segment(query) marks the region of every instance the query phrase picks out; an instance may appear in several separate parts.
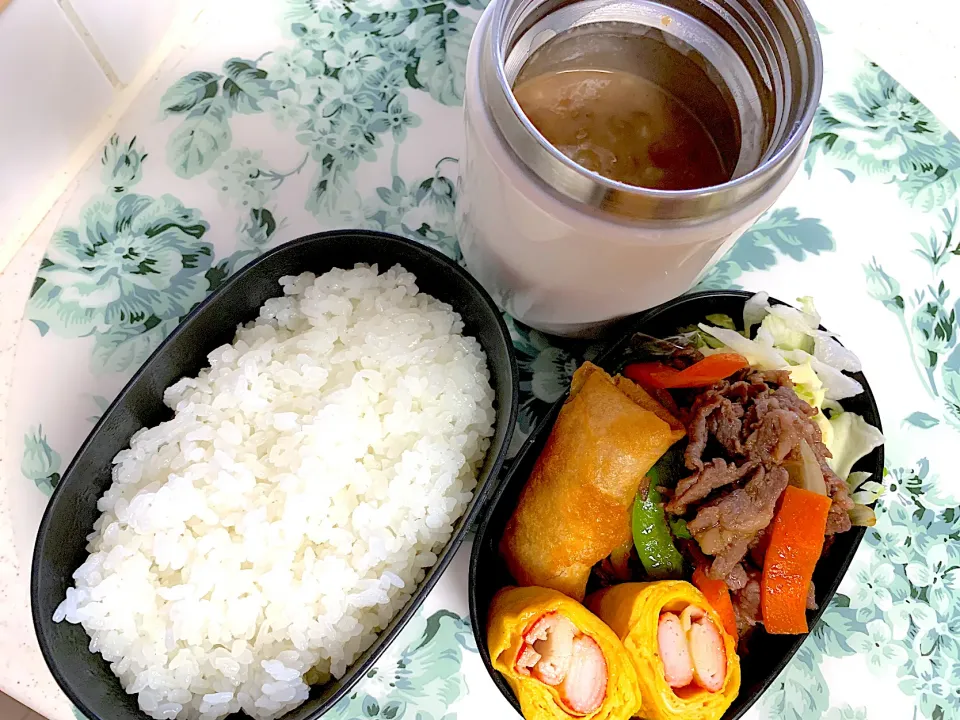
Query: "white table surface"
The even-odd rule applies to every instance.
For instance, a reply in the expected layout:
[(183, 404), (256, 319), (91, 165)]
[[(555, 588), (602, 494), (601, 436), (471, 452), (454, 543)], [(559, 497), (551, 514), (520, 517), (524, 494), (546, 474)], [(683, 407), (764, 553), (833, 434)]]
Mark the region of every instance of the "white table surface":
[[(956, 133), (960, 134), (960, 1), (953, 0), (917, 0), (909, 4), (898, 0), (807, 0), (817, 19), (838, 33), (895, 77)], [(69, 705), (56, 686), (39, 653), (30, 618), (28, 585), (29, 567), (20, 567), (13, 553), (6, 487), (7, 479), (18, 479), (18, 459), (0, 457), (0, 691), (45, 716), (59, 719), (72, 717)], [(0, 433), (4, 432), (6, 399), (12, 380), (10, 376), (22, 313), (37, 268), (49, 238), (34, 234), (0, 275)], [(0, 695), (0, 719), (21, 720), (20, 708)]]

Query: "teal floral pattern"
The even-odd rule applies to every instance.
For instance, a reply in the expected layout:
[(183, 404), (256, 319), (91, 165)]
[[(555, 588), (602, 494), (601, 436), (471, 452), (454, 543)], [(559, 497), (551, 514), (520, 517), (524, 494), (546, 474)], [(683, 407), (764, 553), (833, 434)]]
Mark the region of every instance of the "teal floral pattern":
[(421, 611), (411, 620), (393, 644), (353, 690), (341, 700), (327, 716), (339, 720), (452, 720), (457, 716), (448, 709), (466, 693), (466, 682), (459, 672), (464, 652), (476, 653), (477, 649), (468, 619), (446, 610), (440, 610), (427, 617)]
[(279, 226), (266, 201), (285, 178), (302, 170), (302, 165), (286, 175), (257, 167), (258, 153), (237, 151), (228, 156), (216, 180), (222, 193), (244, 209), (237, 226), (238, 250), (229, 258), (215, 265), (212, 245), (202, 239), (210, 228), (198, 209), (185, 207), (178, 198), (167, 194), (154, 197), (124, 191), (142, 178), (142, 162), (147, 156), (132, 140), (123, 147), (115, 135), (104, 148), (102, 179), (110, 193), (94, 197), (81, 211), (79, 227), (63, 226), (54, 233), (32, 289), (27, 314), (43, 336), (49, 332), (64, 338), (95, 337), (90, 367), (97, 373), (131, 371), (174, 329), (181, 319), (231, 272), (260, 253)]
[(815, 118), (811, 143), (805, 163), (808, 174), (821, 156), (851, 181), (861, 175), (899, 184), (900, 194), (905, 201), (926, 211), (942, 207), (954, 197), (960, 187), (960, 140), (946, 129), (919, 101), (876, 64), (865, 61), (862, 71), (854, 79), (852, 92), (843, 92), (824, 98)]
[[(177, 174), (188, 178), (206, 171), (232, 145), (231, 114), (269, 112), (277, 129), (293, 129), (299, 142), (308, 148), (313, 167), (313, 178), (305, 207), (319, 219), (341, 218), (344, 206), (355, 204), (351, 179), (361, 164), (375, 162), (386, 138), (397, 144), (405, 140), (408, 130), (420, 126), (421, 118), (409, 109), (405, 90), (426, 90), (439, 104), (460, 105), (466, 57), (475, 22), (461, 13), (457, 6), (481, 10), (486, 3), (463, 0), (447, 5), (441, 0), (407, 0), (382, 6), (375, 2), (350, 0), (340, 3), (290, 2), (290, 32), (296, 43), (293, 47), (266, 53), (256, 60), (233, 58), (225, 63), (221, 72), (195, 71), (181, 78), (163, 97), (164, 112), (184, 118), (169, 140), (166, 159)], [(450, 244), (446, 237), (432, 242)]]
[(357, 224), (361, 228), (388, 232), (411, 238), (442, 252), (456, 261), (463, 260), (454, 232), (454, 211), (456, 200), (456, 177), (447, 176), (446, 166), (455, 165), (456, 160), (452, 158), (442, 158), (436, 163), (433, 174), (429, 177), (413, 179), (410, 183), (397, 174), (397, 156), (395, 147), (392, 164), (393, 176), (391, 185), (377, 187), (374, 195), (363, 201)]
[[(165, 92), (147, 96), (155, 123), (121, 121), (51, 237), (26, 309), (31, 352), (61, 354), (77, 349), (77, 369), (24, 386), (19, 406), (31, 408), (12, 431), (24, 479), (48, 496), (83, 434), (97, 421), (128, 376), (197, 303), (235, 271), (276, 243), (322, 229), (349, 226), (388, 231), (423, 242), (462, 263), (454, 225), (465, 61), (469, 40), (486, 0), (286, 0), (279, 24), (285, 38), (273, 47), (216, 38), (180, 64)], [(822, 29), (830, 91), (824, 94), (801, 175), (781, 202), (762, 217), (703, 278), (697, 289), (742, 287), (816, 295), (841, 283), (846, 296), (842, 303), (825, 291), (824, 317), (858, 312), (869, 325), (885, 323), (894, 330), (880, 340), (860, 336), (873, 383), (891, 395), (892, 378), (873, 371), (895, 368), (896, 395), (908, 405), (883, 405), (891, 467), (880, 477), (854, 477), (854, 497), (860, 502), (878, 501), (877, 517), (838, 594), (791, 663), (748, 716), (789, 720), (864, 720), (878, 716), (872, 688), (879, 685), (911, 706), (914, 720), (949, 720), (960, 716), (960, 502), (948, 453), (960, 428), (960, 367), (957, 222), (960, 191), (960, 142), (922, 104), (880, 68), (845, 49), (838, 37)], [(374, 668), (329, 714), (343, 720), (450, 720), (483, 714), (496, 691), (480, 670), (468, 620), (452, 608), (462, 607), (463, 589), (446, 575), (430, 597), (431, 611), (417, 615)], [(576, 366), (597, 354), (598, 345), (553, 339), (506, 317), (520, 372), (521, 408), (512, 453), (566, 389)], [(871, 199), (839, 202), (820, 188), (848, 184)], [(909, 230), (883, 236), (888, 217)], [(83, 395), (72, 406), (53, 396), (65, 392)], [(839, 693), (834, 663), (841, 661), (845, 693)]]
[(957, 308), (945, 279), (947, 268), (953, 258), (960, 254), (960, 238), (953, 237), (957, 226), (958, 208), (941, 210), (938, 226), (925, 233), (913, 233), (914, 255), (922, 258), (928, 268), (925, 281), (911, 292), (904, 292), (900, 282), (890, 274), (874, 259), (864, 266), (868, 294), (897, 318), (910, 353), (910, 361), (922, 386), (930, 398), (939, 400), (942, 410), (938, 417), (922, 411), (914, 412), (904, 419), (906, 423), (925, 430), (934, 427), (943, 421), (960, 430), (960, 349), (957, 344)]
[(103, 167), (101, 175), (101, 180), (104, 185), (111, 188), (113, 192), (120, 194), (138, 182), (142, 176), (141, 164), (146, 158), (146, 154), (136, 145), (136, 137), (132, 138), (127, 145), (122, 146), (118, 135), (114, 134), (104, 148), (101, 162)]
[(83, 210), (79, 228), (63, 227), (54, 234), (36, 280), (29, 306), (29, 316), (43, 334), (49, 331), (65, 337), (96, 336), (95, 365), (106, 370), (121, 370), (142, 359), (205, 294), (208, 284), (204, 274), (210, 267), (213, 247), (201, 239), (209, 228), (196, 209), (186, 208), (177, 198), (166, 194), (156, 198), (129, 193), (116, 200), (96, 198)]
[(21, 474), (26, 478), (33, 481), (42, 492), (49, 495), (60, 479), (61, 457), (49, 444), (41, 426), (29, 430), (24, 437), (24, 449), (21, 464)]
[[(956, 667), (960, 657), (960, 539), (960, 499), (935, 492), (928, 496), (924, 490), (941, 485), (930, 473), (929, 461), (922, 459), (915, 468), (896, 468), (886, 475), (884, 492), (878, 505), (876, 527), (868, 529), (865, 541), (869, 549), (858, 556), (862, 562), (853, 574), (853, 594), (839, 593), (792, 663), (761, 701), (771, 716), (792, 719), (818, 717), (829, 708), (829, 688), (819, 668), (822, 657), (841, 658), (857, 654), (864, 658), (868, 669), (877, 676), (894, 671), (900, 690), (916, 699), (921, 717), (939, 720), (956, 717), (960, 711), (960, 676)], [(831, 717), (860, 717), (860, 709), (831, 709)]]
[(701, 280), (696, 290), (739, 288), (738, 280), (743, 273), (753, 270), (767, 270), (775, 266), (782, 255), (797, 261), (802, 261), (809, 255), (818, 255), (835, 249), (835, 243), (830, 230), (817, 218), (801, 217), (797, 208), (793, 207), (775, 208), (766, 214), (744, 233), (731, 249)]

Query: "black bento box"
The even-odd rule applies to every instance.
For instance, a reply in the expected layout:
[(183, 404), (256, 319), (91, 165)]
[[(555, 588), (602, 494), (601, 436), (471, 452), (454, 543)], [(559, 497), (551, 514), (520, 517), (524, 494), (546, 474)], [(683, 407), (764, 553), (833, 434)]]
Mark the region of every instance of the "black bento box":
[[(484, 665), (503, 695), (519, 713), (519, 703), (503, 676), (493, 668), (487, 645), (488, 612), (493, 597), (500, 588), (514, 583), (497, 548), (505, 527), (518, 503), (520, 494), (547, 439), (562, 406), (567, 398), (566, 392), (551, 408), (526, 441), (501, 482), (482, 519), (473, 546), (469, 572), (469, 601), (472, 626)], [(744, 303), (753, 293), (729, 290), (700, 292), (684, 296), (622, 322), (615, 341), (594, 362), (613, 375), (635, 360), (633, 339), (636, 332), (660, 339), (677, 334), (678, 329), (701, 322), (710, 314), (727, 314), (741, 327)], [(749, 640), (749, 653), (741, 657), (742, 680), (739, 695), (725, 714), (724, 720), (741, 718), (778, 676), (805, 640), (807, 635), (768, 635), (759, 628)], [(818, 610), (808, 612), (808, 625), (811, 632), (835, 594), (865, 534), (865, 527), (855, 527), (847, 532), (837, 535), (819, 562), (813, 578)], [(861, 372), (853, 376), (864, 387), (864, 393), (843, 401), (844, 410), (860, 414), (869, 424), (881, 429), (880, 415), (870, 386)], [(853, 469), (880, 476), (884, 466), (884, 448), (880, 446), (858, 462)]]

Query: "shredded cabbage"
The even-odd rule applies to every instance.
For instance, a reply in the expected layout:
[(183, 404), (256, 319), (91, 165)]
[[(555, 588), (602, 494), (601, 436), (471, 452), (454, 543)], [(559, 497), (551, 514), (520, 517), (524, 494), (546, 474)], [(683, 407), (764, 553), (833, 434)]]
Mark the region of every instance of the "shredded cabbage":
[(810, 332), (817, 328), (810, 328), (802, 314), (795, 309), (783, 305), (771, 307), (769, 313), (761, 322), (761, 327), (765, 329), (773, 336), (775, 347), (784, 351), (799, 350), (810, 353), (814, 352), (814, 339)]
[(861, 368), (860, 361), (854, 353), (829, 336), (817, 336), (814, 341), (814, 356), (820, 361), (836, 369), (847, 372), (859, 372)]
[(774, 349), (773, 345), (765, 343), (759, 338), (755, 340), (750, 340), (734, 330), (714, 327), (702, 323), (698, 326), (703, 332), (721, 341), (731, 350), (744, 356), (750, 365), (763, 370), (775, 370), (787, 367), (787, 363), (784, 357)]
[[(741, 353), (753, 367), (763, 370), (789, 370), (798, 396), (820, 412), (814, 417), (821, 430), (824, 444), (833, 452), (842, 445), (835, 426), (827, 416), (826, 410), (839, 415), (843, 412), (837, 401), (860, 394), (864, 390), (859, 382), (843, 373), (860, 371), (861, 365), (856, 355), (837, 341), (834, 334), (819, 329), (821, 319), (810, 296), (797, 298), (799, 309), (785, 305), (771, 305), (768, 293), (756, 293), (744, 303), (743, 318), (747, 336), (759, 323), (755, 339), (750, 339), (728, 327), (698, 326), (704, 335), (710, 336), (710, 348), (701, 349), (706, 355), (726, 349)], [(724, 345), (724, 349), (714, 349), (718, 341)], [(843, 420), (841, 425), (845, 430), (850, 420)]]
[(859, 382), (828, 364), (812, 357), (811, 362), (813, 368), (823, 383), (827, 399), (837, 401), (856, 396), (863, 392), (863, 388)]
[(851, 521), (851, 524), (855, 526), (872, 527), (876, 525), (876, 515), (872, 508), (857, 503), (848, 513)]
[(823, 383), (813, 368), (811, 362), (809, 361), (789, 368), (791, 379), (795, 386), (795, 391), (800, 398), (816, 409), (818, 413), (813, 418), (820, 429), (823, 442), (829, 450), (833, 441), (833, 427), (826, 416), (823, 406), (826, 401), (826, 392), (823, 387)]
[(736, 330), (736, 324), (731, 316), (724, 314), (711, 314), (706, 316), (706, 320), (713, 325), (718, 327)]
[(826, 399), (835, 401), (845, 399), (857, 395), (863, 391), (863, 387), (854, 379), (844, 374), (839, 370), (821, 361), (815, 357), (801, 350), (793, 350), (784, 354), (789, 361), (798, 365), (809, 363), (821, 382), (824, 390)]
[(808, 325), (814, 329), (818, 328), (821, 323), (821, 317), (815, 307), (812, 296), (805, 296), (797, 298), (801, 311), (804, 315)]
[(744, 327), (747, 334), (750, 334), (754, 325), (759, 325), (769, 312), (770, 307), (768, 294), (764, 292), (759, 292), (752, 296), (745, 302), (743, 312)]
[(833, 443), (830, 449), (833, 456), (828, 461), (834, 472), (841, 478), (849, 478), (854, 464), (884, 442), (884, 437), (878, 429), (868, 423), (859, 415), (855, 413), (843, 412), (832, 417), (829, 422), (833, 429)]

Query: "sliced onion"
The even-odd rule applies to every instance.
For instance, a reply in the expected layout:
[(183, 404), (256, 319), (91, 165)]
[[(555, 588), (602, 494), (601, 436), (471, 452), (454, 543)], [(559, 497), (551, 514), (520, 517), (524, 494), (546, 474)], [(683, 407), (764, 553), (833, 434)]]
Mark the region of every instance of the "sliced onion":
[(803, 489), (822, 495), (827, 496), (826, 485), (820, 465), (813, 451), (805, 440), (801, 440), (799, 446), (799, 459), (790, 461), (784, 464), (788, 472), (790, 484)]
[(873, 509), (867, 506), (860, 504), (856, 504), (848, 513), (852, 525), (856, 526), (873, 527), (876, 523), (876, 516)]
[(849, 474), (846, 480), (848, 486), (851, 492), (855, 491), (861, 484), (870, 478), (873, 474), (872, 472), (862, 471), (856, 471)]

